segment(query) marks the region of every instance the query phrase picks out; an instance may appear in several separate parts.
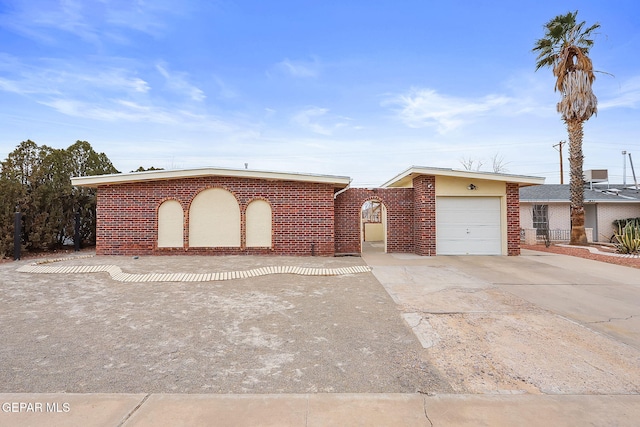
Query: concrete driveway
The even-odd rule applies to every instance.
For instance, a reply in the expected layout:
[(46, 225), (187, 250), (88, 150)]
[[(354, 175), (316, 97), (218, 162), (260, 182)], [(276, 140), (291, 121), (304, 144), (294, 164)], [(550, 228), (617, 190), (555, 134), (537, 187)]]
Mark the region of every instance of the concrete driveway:
[(405, 254), (384, 254), (366, 251), (364, 259), (399, 307), (405, 320), (419, 339), (430, 359), (457, 393), (512, 394), (528, 393), (561, 394), (640, 394), (640, 275), (636, 269), (565, 256), (529, 251), (518, 257), (438, 257), (428, 258)]

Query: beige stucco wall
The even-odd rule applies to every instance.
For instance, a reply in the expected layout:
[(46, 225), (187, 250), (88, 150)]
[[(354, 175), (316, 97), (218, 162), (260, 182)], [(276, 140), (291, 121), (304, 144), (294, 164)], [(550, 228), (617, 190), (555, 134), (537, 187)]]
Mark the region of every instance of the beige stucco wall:
[(272, 210), (270, 204), (263, 200), (254, 200), (247, 206), (246, 215), (246, 247), (271, 247), (272, 243)]
[[(436, 176), (435, 179), (436, 184), (435, 189), (436, 196), (506, 196), (506, 183), (502, 181), (494, 181), (442, 176)], [(471, 184), (475, 185), (476, 189), (470, 191), (467, 187)]]
[(380, 223), (364, 223), (365, 239), (366, 242), (383, 241), (384, 239), (384, 227), (382, 222)]
[(161, 204), (158, 210), (158, 247), (183, 247), (183, 232), (184, 214), (180, 203), (175, 200), (167, 200)]
[(387, 237), (386, 239), (387, 233), (387, 210), (385, 205), (383, 203), (382, 208), (382, 216), (383, 232), (382, 239), (384, 242), (384, 248), (385, 254), (387, 251)]
[(240, 210), (236, 198), (229, 191), (219, 188), (210, 188), (199, 193), (192, 201), (189, 212), (189, 247), (241, 247), (241, 233)]

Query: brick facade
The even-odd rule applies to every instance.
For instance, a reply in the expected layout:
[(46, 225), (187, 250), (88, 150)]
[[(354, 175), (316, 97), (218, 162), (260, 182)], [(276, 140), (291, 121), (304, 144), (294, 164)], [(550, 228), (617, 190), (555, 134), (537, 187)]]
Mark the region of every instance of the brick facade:
[(386, 210), (387, 238), (387, 252), (414, 253), (413, 214), (413, 189), (407, 188), (378, 188), (374, 189), (358, 188), (350, 188), (336, 197), (335, 204), (335, 250), (337, 254), (354, 253), (361, 253), (361, 208), (366, 201), (376, 200), (382, 203)]
[[(431, 175), (419, 175), (413, 179), (413, 188), (350, 188), (334, 197), (336, 190), (332, 184), (236, 177), (212, 176), (123, 183), (98, 186), (96, 254), (104, 255), (199, 254), (255, 254), (332, 256), (333, 254), (361, 253), (361, 208), (366, 201), (377, 200), (384, 205), (386, 213), (386, 248), (389, 253), (414, 253), (428, 256), (436, 254), (436, 212), (435, 177)], [(241, 243), (239, 247), (189, 247), (189, 208), (195, 196), (207, 188), (222, 188), (234, 195), (240, 209)], [(246, 248), (246, 211), (248, 204), (257, 199), (268, 201), (272, 210), (272, 248)], [(158, 248), (158, 209), (165, 200), (177, 200), (180, 204), (184, 214), (183, 235), (183, 248)], [(507, 255), (520, 255), (519, 187), (517, 183), (506, 183)]]
[(507, 224), (507, 251), (509, 256), (515, 256), (520, 255), (520, 218), (519, 195), (519, 185), (515, 183), (506, 183)]
[[(280, 181), (212, 176), (208, 177), (130, 183), (98, 187), (96, 254), (127, 255), (190, 253), (195, 254), (228, 254), (333, 255), (335, 250), (334, 235), (334, 190), (332, 185), (306, 182)], [(189, 206), (195, 196), (202, 190), (215, 187), (223, 188), (234, 195), (239, 205), (241, 214), (241, 246), (226, 248), (189, 248)], [(184, 211), (184, 248), (157, 248), (157, 211), (162, 202), (169, 199), (178, 200)], [(245, 226), (247, 205), (256, 198), (268, 201), (272, 208), (272, 248), (246, 248)]]
[(435, 177), (422, 175), (414, 178), (413, 183), (414, 192), (413, 196), (414, 212), (414, 224), (416, 245), (415, 246), (415, 253), (419, 255), (425, 255), (430, 256), (436, 254), (436, 209), (435, 186)]

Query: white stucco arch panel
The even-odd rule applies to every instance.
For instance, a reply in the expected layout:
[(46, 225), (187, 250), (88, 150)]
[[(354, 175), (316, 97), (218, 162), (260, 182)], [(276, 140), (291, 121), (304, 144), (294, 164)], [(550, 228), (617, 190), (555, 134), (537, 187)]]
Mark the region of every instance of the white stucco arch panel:
[(247, 206), (246, 213), (246, 247), (271, 247), (272, 243), (272, 210), (270, 204), (263, 200), (254, 200)]
[(158, 210), (158, 247), (183, 247), (183, 233), (184, 213), (181, 204), (175, 200), (167, 200), (161, 204)]
[(192, 201), (189, 212), (189, 247), (241, 247), (241, 222), (239, 205), (233, 194), (226, 190), (219, 188), (210, 188), (199, 193)]

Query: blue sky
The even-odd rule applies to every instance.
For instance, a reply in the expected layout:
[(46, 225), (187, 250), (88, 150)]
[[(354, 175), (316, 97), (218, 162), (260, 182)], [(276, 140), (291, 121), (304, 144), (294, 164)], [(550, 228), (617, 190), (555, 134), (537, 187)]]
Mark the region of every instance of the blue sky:
[[(602, 25), (590, 55), (599, 73), (593, 88), (599, 102), (599, 113), (584, 125), (585, 169), (608, 169), (612, 183), (622, 181), (623, 149), (632, 153), (640, 179), (640, 7), (636, 0), (570, 1), (454, 1), (432, 0), (359, 1), (71, 0), (0, 0), (0, 155), (2, 159), (25, 139), (63, 149), (77, 140), (88, 140), (97, 151), (105, 152), (121, 172), (152, 166), (168, 169), (208, 166), (269, 170), (351, 176), (355, 186), (377, 186), (413, 165), (462, 169), (461, 159), (483, 162), (482, 170), (490, 170), (493, 156), (500, 158), (508, 173), (547, 177), (547, 183), (559, 183), (559, 154), (552, 146), (567, 138), (566, 129), (555, 109), (559, 95), (554, 93), (551, 69), (535, 71), (535, 55), (530, 51), (536, 39), (543, 36), (543, 24), (558, 14), (579, 10), (578, 18), (590, 24), (598, 22)], [(568, 146), (565, 150), (565, 179), (568, 183)], [(633, 181), (627, 165), (627, 182)]]

